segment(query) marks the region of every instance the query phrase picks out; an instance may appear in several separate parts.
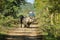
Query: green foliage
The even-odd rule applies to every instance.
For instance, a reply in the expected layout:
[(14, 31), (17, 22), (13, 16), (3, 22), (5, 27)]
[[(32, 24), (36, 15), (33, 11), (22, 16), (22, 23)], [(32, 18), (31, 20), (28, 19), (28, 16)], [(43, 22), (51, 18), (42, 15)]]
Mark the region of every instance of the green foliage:
[[(60, 12), (60, 5), (59, 7), (60, 3), (60, 0), (35, 0), (35, 4), (36, 14), (38, 15), (36, 15), (39, 19), (38, 20), (40, 27), (40, 29), (44, 30), (42, 31), (48, 33), (47, 37), (46, 35), (45, 38), (47, 40), (57, 40), (59, 39), (55, 39), (60, 36), (60, 31), (59, 33), (60, 29), (59, 31), (60, 27), (60, 22), (59, 24), (60, 20), (60, 17), (59, 19), (60, 15), (59, 12), (60, 14), (59, 10)], [(53, 25), (50, 24), (53, 23)], [(53, 14), (53, 15), (52, 16), (52, 14)]]
[(60, 8), (59, 4), (60, 6), (60, 1), (58, 0), (49, 0), (49, 9), (51, 13), (54, 12), (58, 12), (59, 14)]
[[(21, 10), (20, 5), (22, 5), (23, 4), (24, 6), (25, 0), (0, 0), (0, 26), (3, 27), (14, 27), (19, 23), (18, 20), (17, 16), (18, 14), (18, 9), (20, 11)], [(15, 20), (15, 18), (16, 18), (16, 19)]]
[[(25, 1), (26, 0), (0, 0), (1, 4), (0, 5), (3, 5), (1, 6), (0, 7), (0, 11), (1, 9), (0, 13), (1, 11), (4, 15), (5, 16), (9, 16), (10, 15), (14, 17), (14, 18), (18, 17), (15, 15), (19, 12), (17, 11), (22, 9), (20, 9), (20, 5), (23, 3), (24, 5)], [(1, 1), (2, 1), (2, 2), (1, 3)]]
[(15, 0), (6, 0), (9, 2), (13, 2)]

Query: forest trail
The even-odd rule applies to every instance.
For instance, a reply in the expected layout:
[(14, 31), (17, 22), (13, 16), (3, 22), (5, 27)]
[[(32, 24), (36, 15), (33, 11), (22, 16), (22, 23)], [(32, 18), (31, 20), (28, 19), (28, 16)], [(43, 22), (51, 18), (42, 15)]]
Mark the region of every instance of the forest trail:
[(20, 35), (29, 36), (33, 36), (42, 35), (42, 30), (38, 29), (38, 25), (32, 25), (28, 28), (23, 28), (25, 27), (21, 28), (21, 27), (16, 28), (12, 28), (7, 31), (7, 34), (10, 35)]
[(9, 36), (5, 38), (8, 40), (18, 40), (16, 39), (21, 40), (43, 40), (43, 35), (42, 37), (43, 33), (42, 30), (39, 30), (38, 27), (33, 27), (38, 25), (31, 25), (31, 27), (29, 28), (23, 28), (25, 27), (21, 28), (21, 27), (9, 29), (9, 32), (8, 30), (7, 35), (9, 35)]

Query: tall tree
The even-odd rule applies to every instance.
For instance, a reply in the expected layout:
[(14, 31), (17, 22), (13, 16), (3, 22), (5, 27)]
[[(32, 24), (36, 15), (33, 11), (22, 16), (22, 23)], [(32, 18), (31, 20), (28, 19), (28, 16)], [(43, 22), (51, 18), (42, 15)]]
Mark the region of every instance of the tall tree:
[(43, 16), (45, 15), (47, 6), (47, 1), (49, 0), (35, 0), (35, 4), (36, 14), (39, 19), (39, 20), (40, 25), (44, 25), (41, 23), (44, 22), (44, 17)]

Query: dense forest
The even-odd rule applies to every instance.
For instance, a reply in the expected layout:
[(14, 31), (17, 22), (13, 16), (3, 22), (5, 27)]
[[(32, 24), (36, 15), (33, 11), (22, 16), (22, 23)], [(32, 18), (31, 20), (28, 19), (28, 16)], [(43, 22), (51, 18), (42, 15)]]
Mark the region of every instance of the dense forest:
[[(56, 38), (60, 36), (60, 31), (59, 33), (60, 27), (60, 11), (59, 13), (60, 9), (60, 5), (59, 7), (60, 3), (60, 0), (35, 0), (35, 2), (36, 14), (39, 15), (39, 19), (38, 19), (40, 23), (39, 22), (40, 28), (40, 29), (43, 28), (41, 29), (48, 33), (48, 38), (47, 39), (50, 40), (58, 40)], [(55, 39), (50, 39), (52, 38), (54, 38)], [(51, 38), (49, 39), (50, 36)]]
[[(44, 33), (48, 35), (44, 37), (46, 38), (44, 39), (49, 40), (59, 40), (60, 36), (60, 0), (35, 0), (34, 3), (35, 4), (32, 4), (28, 2), (25, 1), (27, 0), (0, 0), (0, 33), (5, 33), (5, 29), (6, 31), (9, 27), (10, 28), (18, 27), (19, 24), (18, 19), (19, 21), (19, 17), (22, 13), (22, 15), (27, 15), (27, 13), (31, 10), (33, 10), (35, 12), (36, 16), (38, 19), (37, 20), (39, 27), (39, 29), (43, 30)], [(7, 28), (7, 29), (6, 30), (6, 28)], [(3, 31), (3, 29), (4, 29), (4, 30)]]

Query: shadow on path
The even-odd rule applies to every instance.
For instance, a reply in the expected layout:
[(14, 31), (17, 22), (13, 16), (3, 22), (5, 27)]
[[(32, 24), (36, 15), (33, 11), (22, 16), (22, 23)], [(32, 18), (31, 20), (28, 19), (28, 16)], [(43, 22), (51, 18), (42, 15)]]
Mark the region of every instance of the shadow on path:
[(16, 36), (8, 35), (0, 34), (0, 40), (43, 40), (43, 36), (39, 35), (41, 36)]

